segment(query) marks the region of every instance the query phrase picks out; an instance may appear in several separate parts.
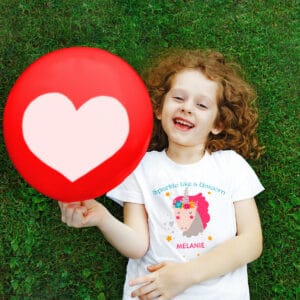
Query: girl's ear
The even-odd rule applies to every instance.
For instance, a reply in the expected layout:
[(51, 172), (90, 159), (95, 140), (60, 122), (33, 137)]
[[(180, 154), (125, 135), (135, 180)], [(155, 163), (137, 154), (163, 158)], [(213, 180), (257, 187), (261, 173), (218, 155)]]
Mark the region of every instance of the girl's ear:
[(211, 131), (212, 134), (217, 135), (222, 132), (222, 129), (217, 128), (213, 128)]
[(214, 128), (212, 128), (211, 133), (215, 135), (217, 135), (222, 132), (224, 128), (223, 124), (216, 124)]
[(160, 109), (156, 109), (158, 110), (155, 110), (155, 115), (158, 120), (161, 120), (161, 116), (162, 114)]

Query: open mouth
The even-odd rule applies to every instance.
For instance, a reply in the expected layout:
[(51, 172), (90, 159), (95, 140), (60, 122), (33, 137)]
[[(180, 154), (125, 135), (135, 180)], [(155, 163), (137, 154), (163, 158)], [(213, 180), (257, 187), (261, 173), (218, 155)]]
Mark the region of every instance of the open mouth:
[(184, 119), (180, 118), (174, 118), (173, 121), (176, 127), (182, 130), (188, 130), (196, 126), (192, 123)]

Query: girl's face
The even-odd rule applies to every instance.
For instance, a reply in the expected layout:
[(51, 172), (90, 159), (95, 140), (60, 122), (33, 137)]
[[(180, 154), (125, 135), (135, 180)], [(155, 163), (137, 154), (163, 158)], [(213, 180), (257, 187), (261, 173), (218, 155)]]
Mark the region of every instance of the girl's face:
[(163, 128), (168, 137), (169, 145), (169, 149), (175, 146), (194, 147), (201, 149), (205, 146), (209, 133), (218, 134), (221, 130), (215, 127), (215, 122), (218, 110), (217, 101), (217, 97), (218, 87), (217, 83), (206, 78), (200, 71), (192, 69), (186, 69), (176, 74), (173, 79), (170, 91), (166, 94), (163, 105), (162, 110), (157, 113), (157, 117), (162, 123)]

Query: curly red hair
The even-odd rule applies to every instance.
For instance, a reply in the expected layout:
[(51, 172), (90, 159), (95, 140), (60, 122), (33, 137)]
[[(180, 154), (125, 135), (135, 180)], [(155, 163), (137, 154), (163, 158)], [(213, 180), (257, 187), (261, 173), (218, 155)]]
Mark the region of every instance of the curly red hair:
[[(161, 111), (165, 96), (171, 88), (172, 80), (177, 73), (185, 69), (196, 69), (203, 73), (207, 78), (216, 82), (219, 86), (218, 97), (217, 101), (218, 105), (218, 114), (215, 121), (215, 126), (223, 129), (217, 136), (211, 133), (208, 137), (206, 148), (210, 153), (216, 151), (229, 149), (234, 150), (245, 158), (256, 159), (262, 154), (262, 147), (259, 146), (256, 132), (258, 115), (255, 105), (256, 94), (251, 86), (243, 79), (240, 66), (234, 63), (225, 61), (224, 57), (221, 53), (211, 50), (181, 50), (164, 55), (151, 67), (144, 73), (144, 78), (152, 100), (153, 108), (155, 112)], [(168, 147), (168, 139), (162, 128), (161, 122), (155, 116), (154, 126), (154, 130), (151, 143), (149, 150), (156, 150), (160, 151)]]

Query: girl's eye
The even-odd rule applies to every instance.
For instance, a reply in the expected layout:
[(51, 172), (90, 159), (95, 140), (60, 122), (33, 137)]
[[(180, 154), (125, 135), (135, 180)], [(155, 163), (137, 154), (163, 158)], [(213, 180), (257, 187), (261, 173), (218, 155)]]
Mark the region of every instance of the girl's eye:
[(207, 106), (201, 103), (197, 105), (200, 106), (198, 107), (205, 109), (207, 109)]
[(177, 96), (173, 96), (173, 98), (180, 101), (184, 100), (183, 97)]

